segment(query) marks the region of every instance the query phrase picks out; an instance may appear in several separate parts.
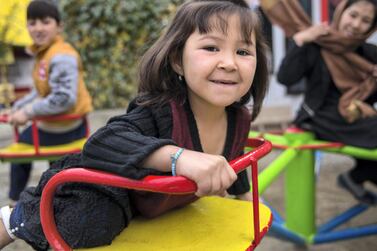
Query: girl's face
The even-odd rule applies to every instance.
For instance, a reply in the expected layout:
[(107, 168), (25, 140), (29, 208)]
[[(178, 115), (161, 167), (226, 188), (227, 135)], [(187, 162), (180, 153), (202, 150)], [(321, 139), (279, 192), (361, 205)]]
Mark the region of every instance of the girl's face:
[(353, 37), (363, 35), (367, 33), (371, 27), (373, 23), (375, 16), (375, 12), (373, 4), (369, 2), (365, 1), (358, 1), (350, 6), (346, 9), (344, 11), (341, 17), (339, 25), (339, 31), (343, 33), (347, 37)]
[(62, 28), (60, 26), (54, 18), (48, 17), (46, 17), (42, 19), (32, 19), (27, 21), (27, 28), (32, 39), (35, 45), (40, 46), (50, 45), (55, 38), (60, 32)]
[(252, 44), (247, 44), (242, 38), (240, 33), (239, 20), (238, 16), (233, 15), (228, 18), (228, 25), (227, 34), (225, 34), (218, 29), (213, 28), (211, 32), (205, 34), (201, 34), (197, 31), (191, 34), (185, 44), (183, 52), (182, 63), (173, 65), (177, 73), (184, 76), (188, 87), (188, 95), (191, 105), (205, 104), (215, 107), (226, 107), (237, 101), (248, 92), (252, 84), (256, 68), (256, 45), (254, 33), (252, 36)]

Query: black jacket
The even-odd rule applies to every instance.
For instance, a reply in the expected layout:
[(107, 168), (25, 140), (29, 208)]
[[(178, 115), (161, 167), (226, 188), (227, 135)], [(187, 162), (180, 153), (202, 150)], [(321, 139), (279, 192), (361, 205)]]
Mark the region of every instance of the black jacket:
[[(339, 99), (340, 93), (335, 86), (329, 71), (321, 55), (319, 46), (313, 43), (307, 44), (301, 47), (299, 47), (295, 44), (289, 49), (278, 70), (277, 79), (280, 83), (286, 86), (290, 86), (296, 83), (302, 78), (306, 78), (306, 89), (304, 99), (303, 109), (301, 109), (296, 120), (301, 121), (309, 117), (314, 116), (315, 112), (321, 107), (327, 98)], [(377, 62), (377, 47), (371, 44), (363, 43), (355, 52), (369, 61), (376, 64)], [(371, 104), (377, 101), (377, 94), (375, 93), (366, 101)], [(333, 101), (337, 103), (338, 99)]]

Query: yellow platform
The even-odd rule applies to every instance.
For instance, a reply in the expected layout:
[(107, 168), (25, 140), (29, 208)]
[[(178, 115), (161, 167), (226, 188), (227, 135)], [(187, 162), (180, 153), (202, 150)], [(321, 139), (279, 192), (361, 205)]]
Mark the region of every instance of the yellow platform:
[[(238, 200), (215, 197), (205, 197), (181, 209), (173, 211), (155, 219), (151, 220), (140, 218), (134, 219), (128, 227), (113, 241), (112, 245), (89, 249), (79, 249), (82, 251), (86, 250), (95, 251), (122, 251), (126, 250), (139, 251), (160, 251), (243, 251), (250, 246), (253, 236), (252, 203)], [(266, 206), (261, 203), (259, 207), (260, 213), (260, 229), (263, 235), (268, 229), (271, 223), (272, 217), (271, 210)]]
[(14, 162), (30, 161), (40, 159), (52, 159), (57, 158), (69, 153), (72, 153), (81, 151), (87, 139), (84, 138), (79, 140), (74, 141), (68, 144), (57, 145), (55, 146), (40, 146), (39, 151), (39, 155), (36, 155), (34, 145), (27, 144), (21, 143), (14, 143), (4, 148), (0, 148), (0, 160), (7, 162), (16, 161)]

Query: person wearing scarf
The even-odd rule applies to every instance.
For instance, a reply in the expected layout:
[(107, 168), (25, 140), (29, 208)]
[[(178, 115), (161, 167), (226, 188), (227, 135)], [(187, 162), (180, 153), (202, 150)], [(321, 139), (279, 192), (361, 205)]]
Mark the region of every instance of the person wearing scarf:
[[(372, 149), (377, 147), (377, 113), (373, 105), (377, 100), (377, 46), (366, 43), (366, 39), (377, 29), (377, 0), (344, 0), (339, 3), (334, 13), (332, 24), (323, 23), (316, 25), (312, 25), (309, 18), (296, 0), (263, 0), (261, 4), (266, 14), (273, 23), (279, 25), (284, 31), (287, 37), (293, 37), (294, 45), (288, 51), (280, 66), (277, 76), (278, 81), (282, 84), (288, 86), (292, 85), (302, 78), (306, 78), (307, 86), (303, 103), (295, 119), (294, 124), (299, 127), (314, 132), (317, 138), (329, 141), (341, 142), (348, 145)], [(377, 161), (356, 159), (356, 165), (351, 171), (343, 173), (338, 177), (338, 183), (349, 191), (359, 200), (366, 203), (376, 203), (377, 196), (363, 186), (367, 180), (377, 185)]]

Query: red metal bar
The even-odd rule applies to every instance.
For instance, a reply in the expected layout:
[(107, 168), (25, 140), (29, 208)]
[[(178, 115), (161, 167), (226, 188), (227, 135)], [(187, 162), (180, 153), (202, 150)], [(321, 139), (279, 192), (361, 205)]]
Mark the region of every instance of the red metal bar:
[(260, 234), (259, 210), (259, 203), (258, 182), (258, 167), (257, 160), (252, 157), (250, 157), (251, 163), (251, 172), (252, 184), (253, 210), (254, 230), (254, 241), (250, 244), (252, 245), (254, 244), (255, 246), (258, 245), (261, 239)]
[(67, 114), (62, 114), (64, 115), (58, 115), (40, 116), (34, 117), (33, 120), (42, 121), (52, 122), (59, 121), (76, 120), (80, 119), (86, 116), (86, 115)]
[[(50, 122), (55, 121), (61, 121), (74, 120), (83, 119), (83, 121), (86, 125), (86, 129), (85, 138), (88, 138), (90, 134), (89, 123), (86, 115), (82, 116), (83, 115), (54, 115), (50, 116), (39, 116), (32, 119), (32, 136), (34, 148), (35, 152), (32, 155), (28, 154), (17, 154), (17, 157), (30, 157), (34, 156), (38, 157), (49, 156), (62, 155), (70, 153), (74, 153), (79, 152), (75, 150), (71, 151), (54, 151), (53, 153), (43, 154), (40, 153), (40, 145), (38, 129), (37, 124), (38, 121), (46, 121)], [(0, 116), (0, 123), (9, 123), (9, 117), (6, 113)], [(14, 125), (14, 142), (18, 142), (19, 134), (18, 127)], [(9, 155), (2, 156), (6, 158), (8, 157), (12, 158), (15, 156), (11, 154)]]
[[(149, 176), (141, 180), (134, 180), (108, 173), (99, 171), (82, 168), (72, 168), (60, 172), (50, 179), (43, 190), (40, 205), (40, 214), (42, 227), (48, 241), (53, 249), (59, 251), (65, 251), (72, 250), (60, 235), (57, 229), (54, 217), (53, 202), (53, 198), (56, 188), (60, 185), (69, 182), (76, 182), (91, 183), (103, 185), (148, 191), (175, 194), (181, 194), (194, 193), (197, 188), (195, 183), (182, 176)], [(256, 147), (254, 150), (230, 162), (230, 164), (237, 173), (245, 169), (251, 164), (254, 171), (253, 185), (256, 178), (257, 169), (256, 161), (270, 152), (272, 147), (271, 143), (262, 139), (248, 139), (249, 146)], [(257, 189), (253, 186), (253, 198), (254, 202), (258, 207), (258, 196)], [(253, 207), (254, 213), (254, 217), (258, 216), (257, 222), (259, 223), (259, 208)], [(259, 234), (259, 225), (258, 226), (258, 236)]]
[(0, 116), (0, 123), (8, 123), (9, 121), (9, 116), (7, 114), (3, 114), (1, 115)]
[(329, 143), (313, 144), (309, 144), (303, 145), (296, 147), (293, 148), (297, 149), (315, 149), (332, 148), (339, 148), (344, 146), (344, 144), (337, 142), (327, 142)]
[(19, 131), (17, 126), (14, 126), (14, 142), (18, 142), (19, 138)]
[(331, 21), (328, 19), (330, 18), (329, 15), (329, 5), (328, 0), (321, 0), (321, 22), (327, 22)]
[(33, 120), (32, 123), (32, 133), (33, 143), (35, 151), (35, 155), (39, 156), (39, 136), (37, 124), (35, 120)]

